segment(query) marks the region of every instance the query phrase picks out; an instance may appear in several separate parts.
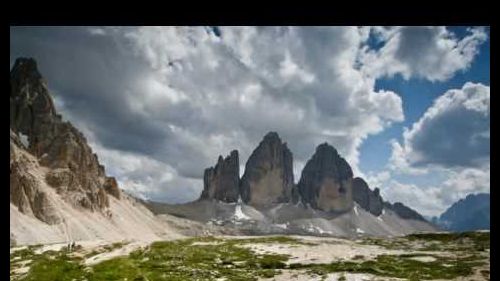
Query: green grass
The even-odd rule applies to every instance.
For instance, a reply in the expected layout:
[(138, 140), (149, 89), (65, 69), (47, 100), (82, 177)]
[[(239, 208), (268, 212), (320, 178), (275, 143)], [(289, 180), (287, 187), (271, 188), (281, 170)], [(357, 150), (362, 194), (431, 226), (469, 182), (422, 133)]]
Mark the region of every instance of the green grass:
[[(318, 275), (325, 279), (326, 274), (336, 272), (349, 273), (367, 273), (381, 276), (403, 278), (410, 280), (435, 279), (450, 279), (460, 276), (467, 276), (473, 273), (474, 268), (485, 264), (487, 256), (482, 250), (489, 248), (489, 232), (487, 238), (484, 233), (474, 234), (451, 235), (419, 234), (391, 240), (373, 239), (369, 241), (400, 248), (403, 243), (407, 243), (406, 249), (413, 249), (408, 247), (422, 244), (431, 245), (444, 245), (470, 250), (456, 253), (456, 257), (447, 257), (425, 252), (402, 255), (380, 255), (371, 260), (361, 256), (355, 256), (351, 261), (341, 261), (323, 264), (287, 264), (288, 256), (269, 253), (259, 255), (243, 245), (261, 243), (284, 244), (289, 246), (314, 245), (294, 238), (281, 236), (240, 239), (226, 239), (211, 237), (202, 237), (171, 241), (154, 242), (147, 247), (133, 251), (127, 256), (114, 258), (89, 267), (83, 266), (83, 260), (65, 251), (47, 251), (41, 254), (35, 254), (36, 247), (30, 247), (11, 253), (11, 270), (16, 268), (21, 260), (31, 260), (29, 272), (23, 276), (11, 276), (11, 280), (22, 281), (79, 281), (124, 280), (131, 281), (150, 280), (216, 280), (223, 277), (227, 280), (246, 281), (272, 277), (280, 273), (282, 269), (293, 270), (305, 270), (312, 275)], [(421, 256), (431, 256), (436, 259), (427, 263), (412, 258)], [(124, 243), (117, 243), (101, 248), (107, 251), (122, 247)], [(489, 270), (482, 275), (489, 277)]]
[(451, 279), (462, 276), (467, 276), (473, 273), (473, 268), (484, 264), (484, 261), (470, 256), (458, 259), (447, 258), (435, 256), (436, 260), (431, 262), (424, 262), (415, 260), (410, 258), (419, 255), (380, 255), (374, 260), (370, 260), (361, 262), (345, 261), (335, 262), (327, 264), (292, 264), (290, 268), (299, 269), (308, 269), (309, 274), (321, 275), (323, 276), (329, 273), (338, 272), (365, 273), (389, 277), (404, 278), (410, 280), (447, 279)]

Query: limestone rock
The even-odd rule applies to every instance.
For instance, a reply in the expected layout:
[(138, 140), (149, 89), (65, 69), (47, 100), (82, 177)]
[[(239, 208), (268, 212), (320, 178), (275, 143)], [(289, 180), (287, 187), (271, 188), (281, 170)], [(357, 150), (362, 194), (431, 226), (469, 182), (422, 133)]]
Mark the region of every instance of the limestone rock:
[(351, 168), (344, 158), (340, 156), (335, 148), (327, 143), (323, 143), (317, 147), (315, 153), (312, 157), (306, 164), (302, 172), (301, 178), (298, 184), (298, 189), (303, 202), (310, 205), (311, 207), (325, 211), (343, 212), (349, 210), (353, 207), (352, 188), (353, 174)]
[(78, 185), (75, 178), (74, 179), (74, 175), (69, 169), (65, 168), (66, 169), (58, 169), (50, 170), (46, 175), (45, 179), (48, 184), (56, 189), (58, 193), (63, 193), (74, 188)]
[(357, 177), (353, 179), (353, 200), (359, 204), (362, 208), (376, 216), (378, 216), (382, 213), (383, 205), (383, 200), (381, 196), (378, 188), (372, 191), (368, 186), (368, 184), (361, 178)]
[(61, 219), (57, 213), (57, 210), (53, 203), (49, 200), (47, 194), (39, 190), (35, 195), (33, 202), (32, 209), (35, 216), (42, 221), (48, 224), (56, 224), (61, 222)]
[(50, 224), (56, 224), (60, 222), (60, 218), (57, 213), (54, 205), (48, 198), (46, 193), (42, 191), (39, 180), (37, 181), (36, 176), (29, 172), (32, 165), (28, 158), (21, 154), (14, 152), (14, 159), (11, 159), (10, 172), (10, 200), (16, 207), (17, 205), (19, 211), (27, 215), (35, 217), (44, 222)]
[(246, 164), (240, 187), (242, 200), (246, 203), (255, 206), (267, 206), (277, 203), (292, 202), (292, 191), (294, 187), (293, 164), (293, 157), (285, 142), (284, 144), (276, 132), (270, 132), (264, 138), (250, 156)]
[(226, 158), (219, 156), (217, 164), (213, 167), (207, 168), (204, 173), (204, 187), (200, 199), (214, 199), (229, 203), (238, 201), (239, 195), (239, 158), (237, 150), (233, 150)]
[[(107, 193), (102, 191), (106, 178), (104, 168), (98, 161), (97, 157), (88, 145), (85, 137), (71, 123), (62, 121), (61, 116), (57, 113), (46, 83), (39, 72), (35, 60), (28, 58), (18, 58), (13, 67), (10, 74), (11, 91), (10, 96), (10, 113), (11, 145), (25, 149), (37, 158), (40, 164), (50, 169), (45, 179), (47, 183), (55, 188), (60, 193), (79, 193), (89, 198), (79, 200), (79, 204), (93, 210), (98, 210), (108, 205)], [(12, 191), (20, 207), (24, 208), (22, 191)], [(110, 189), (118, 199), (119, 190), (117, 186)], [(69, 198), (75, 198), (80, 197), (69, 194), (62, 194)], [(49, 210), (44, 207), (39, 210)], [(20, 181), (26, 180), (21, 178)]]
[(116, 180), (114, 177), (107, 177), (105, 182), (104, 184), (104, 188), (106, 191), (108, 193), (118, 199), (122, 198), (121, 197), (120, 195), (121, 193)]

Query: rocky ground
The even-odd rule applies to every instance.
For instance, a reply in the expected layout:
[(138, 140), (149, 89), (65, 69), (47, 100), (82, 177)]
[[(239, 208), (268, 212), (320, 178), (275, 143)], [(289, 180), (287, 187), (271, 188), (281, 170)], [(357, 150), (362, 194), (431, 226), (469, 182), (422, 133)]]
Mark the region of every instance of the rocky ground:
[(471, 232), (460, 234), (434, 233), (424, 234), (415, 234), (391, 239), (366, 237), (355, 240), (305, 236), (215, 236), (208, 236), (156, 242), (138, 241), (123, 241), (110, 244), (103, 241), (79, 241), (74, 250), (69, 253), (65, 244), (36, 245), (11, 248), (11, 280), (153, 280), (490, 280), (490, 269), (489, 232)]

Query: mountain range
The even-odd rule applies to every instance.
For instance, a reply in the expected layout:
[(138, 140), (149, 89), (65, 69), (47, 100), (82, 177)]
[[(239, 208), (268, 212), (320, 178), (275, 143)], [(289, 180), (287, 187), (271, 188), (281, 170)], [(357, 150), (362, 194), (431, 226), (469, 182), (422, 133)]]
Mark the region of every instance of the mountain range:
[(26, 244), (98, 239), (117, 240), (128, 238), (153, 240), (180, 237), (184, 235), (198, 235), (219, 233), (230, 234), (269, 234), (273, 233), (327, 235), (354, 237), (361, 235), (393, 236), (422, 231), (432, 231), (436, 229), (418, 213), (401, 203), (391, 204), (383, 199), (378, 188), (372, 190), (362, 178), (354, 176), (349, 164), (331, 144), (320, 144), (303, 169), (300, 179), (296, 183), (293, 173), (293, 154), (275, 131), (267, 133), (247, 160), (243, 177), (239, 177), (239, 154), (235, 149), (225, 157), (220, 156), (215, 165), (204, 170), (203, 189), (198, 200), (182, 204), (169, 204), (139, 200), (121, 189), (116, 179), (108, 175), (82, 133), (58, 114), (46, 82), (38, 70), (36, 60), (29, 58), (18, 58), (10, 72), (10, 221), (11, 243)]
[(470, 194), (451, 205), (449, 208), (438, 217), (433, 217), (431, 221), (435, 224), (446, 230), (460, 232), (464, 231), (485, 230), (490, 230), (490, 194), (484, 193), (479, 193), (477, 194)]
[(206, 169), (204, 175), (204, 187), (199, 200), (182, 204), (168, 204), (150, 201), (145, 203), (155, 214), (169, 214), (205, 223), (234, 228), (245, 234), (268, 234), (272, 233), (328, 235), (351, 237), (367, 234), (387, 236), (404, 234), (416, 231), (430, 231), (435, 229), (419, 213), (399, 202), (392, 204), (383, 200), (377, 187), (373, 191), (362, 178), (354, 176), (350, 166), (334, 147), (327, 143), (320, 144), (307, 162), (297, 183), (294, 182), (293, 167), (293, 154), (276, 132), (269, 132), (263, 138), (246, 162), (243, 177), (239, 177), (239, 155), (237, 150), (233, 150), (225, 157), (219, 156), (216, 164)]

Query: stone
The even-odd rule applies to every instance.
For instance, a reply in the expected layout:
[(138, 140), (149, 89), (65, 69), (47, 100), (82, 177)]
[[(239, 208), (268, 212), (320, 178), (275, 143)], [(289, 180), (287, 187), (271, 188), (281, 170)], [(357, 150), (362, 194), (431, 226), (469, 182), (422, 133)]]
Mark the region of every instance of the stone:
[(48, 224), (57, 224), (61, 222), (61, 219), (58, 214), (56, 208), (52, 202), (48, 198), (47, 194), (42, 191), (38, 191), (35, 195), (33, 202), (32, 209), (35, 216), (42, 221)]
[(217, 164), (213, 167), (205, 169), (204, 174), (204, 187), (200, 199), (212, 199), (230, 203), (239, 201), (239, 156), (237, 150), (233, 150), (226, 158), (219, 156)]
[[(38, 70), (36, 60), (29, 58), (17, 58), (10, 74), (11, 89), (10, 94), (10, 111), (11, 151), (13, 145), (28, 152), (37, 158), (40, 165), (47, 167), (49, 171), (45, 177), (46, 182), (66, 198), (80, 197), (65, 193), (78, 193), (89, 198), (75, 201), (75, 203), (93, 210), (98, 210), (109, 207), (108, 192), (119, 199), (119, 189), (116, 182), (110, 186), (106, 176), (104, 167), (100, 165), (96, 154), (92, 150), (83, 134), (79, 131), (69, 122), (63, 121), (61, 115), (57, 113), (46, 82)], [(23, 198), (26, 194), (27, 189), (15, 190), (10, 191), (14, 193), (13, 200), (17, 200), (20, 209), (27, 209)], [(17, 187), (27, 184), (20, 182)], [(20, 177), (20, 181), (27, 180)], [(44, 207), (40, 210), (49, 210)]]
[(351, 168), (345, 159), (340, 156), (335, 148), (327, 143), (323, 143), (317, 147), (315, 152), (311, 159), (306, 164), (303, 170), (298, 186), (300, 196), (305, 204), (317, 209), (330, 212), (344, 212), (349, 210), (353, 207), (352, 190), (353, 173)]
[(278, 203), (292, 202), (292, 192), (294, 188), (293, 163), (293, 156), (286, 143), (282, 142), (279, 136), (276, 132), (268, 132), (260, 143), (250, 156), (246, 164), (244, 174), (241, 180), (240, 190), (242, 201), (253, 206), (262, 207)]
[(48, 198), (47, 194), (43, 192), (39, 182), (33, 174), (29, 172), (32, 165), (27, 157), (19, 153), (14, 153), (15, 155), (10, 166), (10, 202), (16, 206), (19, 211), (29, 216), (35, 217), (48, 224), (55, 224), (60, 223), (61, 220), (57, 213), (55, 206)]

